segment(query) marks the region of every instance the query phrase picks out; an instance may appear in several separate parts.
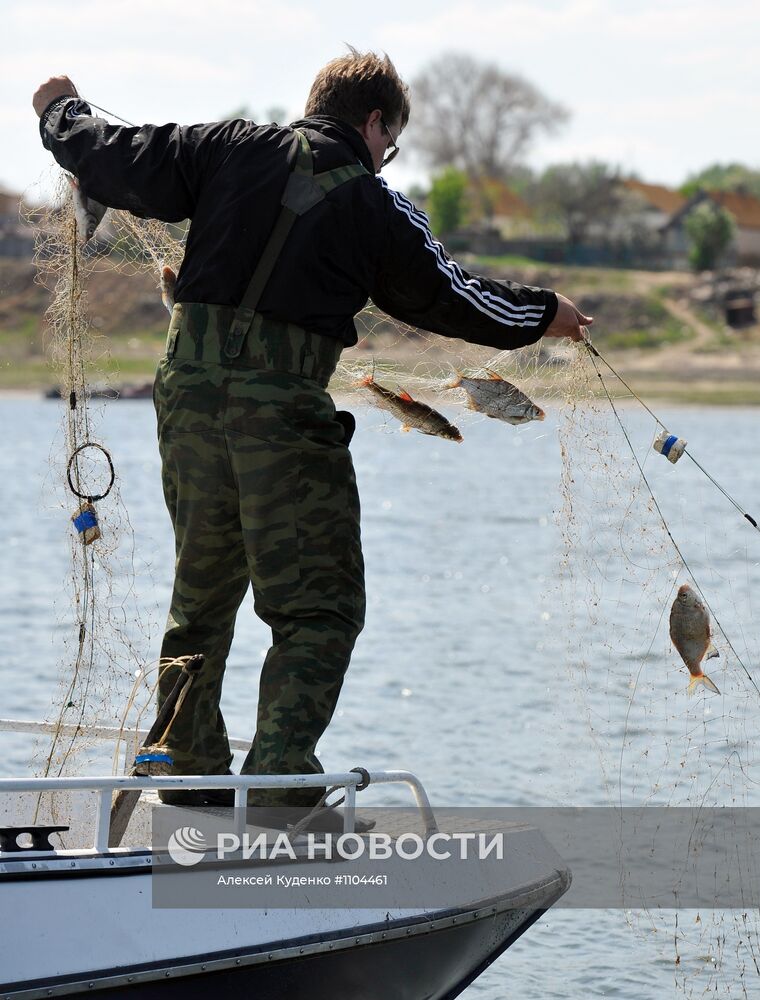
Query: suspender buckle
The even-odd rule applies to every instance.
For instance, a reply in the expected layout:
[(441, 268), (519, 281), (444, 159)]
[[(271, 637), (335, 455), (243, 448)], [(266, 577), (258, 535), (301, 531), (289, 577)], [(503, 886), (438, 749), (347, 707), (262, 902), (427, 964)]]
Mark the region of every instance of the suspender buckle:
[(238, 308), (228, 334), (223, 350), (225, 355), (230, 359), (236, 358), (240, 355), (243, 344), (252, 324), (255, 314), (255, 309)]
[(315, 180), (313, 176), (297, 173), (290, 173), (282, 198), (282, 205), (299, 216), (304, 214), (325, 198), (325, 192)]

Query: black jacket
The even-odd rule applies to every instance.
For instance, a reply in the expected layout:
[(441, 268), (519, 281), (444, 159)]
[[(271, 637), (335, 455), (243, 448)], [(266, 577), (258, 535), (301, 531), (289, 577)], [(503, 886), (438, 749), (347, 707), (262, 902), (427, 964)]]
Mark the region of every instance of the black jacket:
[[(355, 344), (357, 339), (353, 319), (370, 298), (383, 311), (410, 325), (498, 349), (516, 348), (537, 341), (554, 318), (558, 304), (554, 292), (471, 275), (459, 266), (431, 236), (426, 216), (375, 173), (368, 148), (357, 130), (336, 118), (316, 117), (293, 123), (307, 133), (317, 173), (360, 160), (370, 173), (342, 185), (296, 221), (258, 306), (261, 313)], [(183, 127), (177, 125), (118, 127), (94, 116), (84, 100), (66, 98), (54, 101), (43, 114), (40, 125), (43, 142), (61, 166), (78, 177), (83, 193), (110, 207), (169, 222), (191, 219), (184, 259), (176, 287), (176, 301), (238, 305), (280, 210), (280, 200), (296, 150), (293, 129), (238, 120)]]

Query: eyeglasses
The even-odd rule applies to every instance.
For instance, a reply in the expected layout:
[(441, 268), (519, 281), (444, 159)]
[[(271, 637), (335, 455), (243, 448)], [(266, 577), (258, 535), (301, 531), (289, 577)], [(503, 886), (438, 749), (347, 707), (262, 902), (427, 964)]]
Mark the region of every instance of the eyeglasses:
[(381, 169), (391, 162), (397, 155), (399, 151), (398, 145), (390, 129), (382, 117), (380, 119), (381, 124), (389, 136), (392, 148), (390, 153), (386, 155), (381, 164)]

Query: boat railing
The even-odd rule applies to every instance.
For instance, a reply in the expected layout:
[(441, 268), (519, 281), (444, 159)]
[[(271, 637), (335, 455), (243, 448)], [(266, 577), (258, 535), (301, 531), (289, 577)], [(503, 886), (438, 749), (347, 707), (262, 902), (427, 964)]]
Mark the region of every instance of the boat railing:
[(108, 847), (113, 793), (121, 791), (158, 791), (164, 789), (235, 789), (233, 821), (235, 831), (241, 838), (248, 823), (247, 794), (250, 789), (286, 789), (330, 786), (344, 789), (345, 798), (343, 809), (344, 833), (353, 832), (354, 826), (357, 788), (363, 788), (370, 784), (402, 784), (410, 789), (425, 826), (426, 837), (438, 832), (436, 821), (425, 790), (418, 778), (410, 772), (402, 770), (368, 772), (361, 768), (360, 771), (302, 775), (199, 775), (134, 777), (128, 776), (77, 776), (30, 778), (0, 778), (0, 796), (7, 793), (82, 792), (95, 793), (97, 797), (95, 825), (91, 851), (98, 854), (124, 852)]

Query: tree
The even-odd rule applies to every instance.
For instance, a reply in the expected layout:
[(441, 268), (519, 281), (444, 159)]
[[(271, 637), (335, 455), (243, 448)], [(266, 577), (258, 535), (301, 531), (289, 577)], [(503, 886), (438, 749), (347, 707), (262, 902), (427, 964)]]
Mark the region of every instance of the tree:
[(734, 236), (736, 226), (733, 216), (724, 208), (709, 200), (705, 200), (694, 207), (685, 218), (685, 229), (691, 244), (689, 259), (694, 271), (708, 270), (715, 268)]
[(464, 200), (467, 187), (467, 177), (463, 172), (453, 167), (448, 167), (434, 178), (428, 198), (428, 212), (430, 217), (432, 230), (438, 235), (444, 235), (452, 232), (462, 223), (464, 211)]
[(689, 177), (680, 190), (685, 197), (691, 197), (700, 190), (727, 191), (743, 192), (760, 198), (760, 172), (739, 163), (731, 163), (726, 165), (714, 164)]
[(268, 123), (285, 124), (289, 121), (287, 111), (283, 106), (275, 105), (265, 109), (265, 122)]
[(417, 182), (413, 182), (406, 192), (407, 196), (416, 206), (426, 202), (429, 192), (427, 189)]
[(432, 62), (413, 83), (413, 115), (409, 132), (409, 143), (433, 170), (455, 165), (475, 180), (485, 177), (507, 180), (510, 172), (538, 132), (550, 132), (567, 119), (568, 114), (562, 106), (547, 99), (531, 84), (520, 77), (503, 72), (497, 65), (480, 62), (468, 55), (449, 53)]
[(582, 242), (592, 224), (608, 225), (616, 215), (621, 204), (621, 194), (618, 171), (603, 163), (592, 161), (586, 164), (580, 163), (560, 164), (549, 167), (526, 194), (539, 213), (548, 219), (555, 219), (563, 225), (568, 241), (572, 244), (578, 244)]

